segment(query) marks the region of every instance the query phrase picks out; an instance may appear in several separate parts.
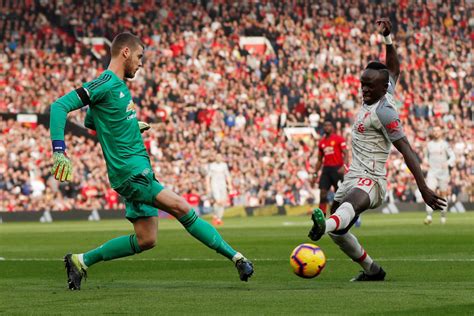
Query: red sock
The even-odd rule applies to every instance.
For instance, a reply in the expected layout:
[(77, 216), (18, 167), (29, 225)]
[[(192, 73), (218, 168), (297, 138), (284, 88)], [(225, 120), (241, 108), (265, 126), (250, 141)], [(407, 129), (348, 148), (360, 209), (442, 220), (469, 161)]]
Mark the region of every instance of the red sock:
[(327, 203), (321, 203), (320, 202), (319, 207), (323, 212), (326, 217), (327, 206)]

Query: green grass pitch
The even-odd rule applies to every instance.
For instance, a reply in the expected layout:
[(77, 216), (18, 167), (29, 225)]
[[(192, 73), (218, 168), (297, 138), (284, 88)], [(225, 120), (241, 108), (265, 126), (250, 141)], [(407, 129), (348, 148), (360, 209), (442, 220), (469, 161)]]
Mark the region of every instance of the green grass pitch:
[(310, 226), (309, 218), (280, 216), (227, 219), (224, 226), (218, 229), (227, 241), (254, 261), (256, 273), (248, 283), (241, 282), (232, 264), (196, 241), (174, 220), (161, 220), (157, 247), (145, 253), (124, 259), (98, 264), (89, 269), (89, 279), (83, 283), (81, 291), (71, 292), (66, 289), (66, 279), (62, 256), (69, 251), (79, 252), (90, 249), (113, 237), (130, 233), (131, 225), (125, 220), (93, 222), (57, 222), (50, 224), (28, 223), (3, 223), (0, 227), (0, 313), (24, 315), (33, 314), (163, 314), (205, 314), (298, 315), (302, 314), (385, 315), (474, 315), (474, 211), (463, 214), (449, 214), (447, 225), (441, 226), (437, 216), (430, 227), (422, 225), (424, 214), (416, 213), (391, 215), (369, 214), (363, 216), (362, 227), (352, 230), (370, 255), (380, 263), (388, 273), (386, 282), (354, 284), (347, 281), (359, 272), (359, 266), (348, 259), (326, 235), (319, 243), (328, 259), (324, 272), (315, 279), (300, 279), (290, 271), (289, 254), (297, 244), (311, 241), (306, 237)]

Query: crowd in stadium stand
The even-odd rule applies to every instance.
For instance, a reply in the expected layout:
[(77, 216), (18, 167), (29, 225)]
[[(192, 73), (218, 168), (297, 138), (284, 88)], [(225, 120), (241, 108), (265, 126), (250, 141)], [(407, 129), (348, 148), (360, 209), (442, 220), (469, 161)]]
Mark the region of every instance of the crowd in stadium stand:
[[(419, 5), (411, 6), (407, 0), (392, 1), (388, 4), (382, 1), (163, 1), (100, 1), (24, 1), (20, 3), (4, 1), (0, 16), (0, 72), (7, 75), (0, 77), (0, 113), (48, 113), (50, 104), (58, 97), (97, 77), (107, 66), (107, 53), (98, 58), (91, 53), (91, 46), (80, 43), (80, 37), (106, 37), (111, 40), (118, 32), (129, 31), (141, 37), (146, 45), (144, 68), (129, 86), (141, 120), (152, 123), (152, 129), (143, 134), (157, 179), (180, 194), (199, 196), (200, 205), (208, 205), (209, 196), (204, 182), (206, 166), (217, 153), (222, 153), (230, 168), (233, 185), (229, 200), (235, 205), (300, 204), (317, 201), (318, 186), (312, 173), (317, 158), (316, 141), (307, 143), (288, 139), (283, 132), (285, 125), (312, 126), (321, 134), (321, 122), (330, 118), (336, 125), (338, 132), (350, 140), (352, 118), (361, 104), (358, 76), (368, 60), (384, 59), (381, 38), (375, 27), (375, 17), (389, 16), (393, 24), (394, 40), (401, 61), (402, 71), (396, 89), (397, 106), (408, 138), (421, 160), (431, 126), (441, 126), (456, 155), (456, 164), (451, 170), (450, 201), (474, 201), (474, 179), (472, 145), (472, 45), (474, 38), (473, 4), (469, 1), (420, 1)], [(92, 137), (67, 135), (68, 153), (74, 164), (74, 180), (68, 184), (58, 184), (49, 174), (52, 160), (49, 131), (40, 125), (33, 129), (3, 118), (0, 122), (2, 137), (0, 148), (0, 211), (52, 209), (57, 210), (123, 207), (118, 196), (109, 186), (101, 150)], [(400, 154), (394, 148), (388, 161), (389, 199), (396, 201), (421, 201), (414, 181)], [(239, 47), (239, 36), (265, 36), (271, 44), (274, 54), (264, 56), (256, 55)], [(72, 121), (82, 123), (85, 111), (80, 110), (69, 115)]]

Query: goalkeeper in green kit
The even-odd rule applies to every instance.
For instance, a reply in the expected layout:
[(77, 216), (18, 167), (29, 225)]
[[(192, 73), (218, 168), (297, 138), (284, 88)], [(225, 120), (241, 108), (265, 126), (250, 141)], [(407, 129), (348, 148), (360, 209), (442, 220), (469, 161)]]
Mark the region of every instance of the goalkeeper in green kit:
[(66, 145), (64, 141), (64, 131), (67, 113), (89, 105), (85, 120), (85, 126), (96, 131), (106, 162), (110, 185), (125, 199), (126, 216), (133, 224), (135, 234), (118, 237), (110, 240), (99, 247), (81, 254), (67, 254), (64, 259), (67, 272), (69, 290), (80, 290), (81, 281), (89, 267), (101, 261), (106, 261), (128, 256), (150, 249), (155, 246), (158, 227), (158, 208), (176, 217), (190, 234), (204, 244), (234, 262), (241, 280), (246, 282), (253, 273), (253, 266), (251, 262), (225, 242), (215, 228), (200, 218), (184, 199), (165, 187), (156, 180), (140, 132), (149, 128), (147, 124), (137, 121), (135, 107), (129, 90), (124, 80), (132, 78), (142, 65), (144, 45), (139, 38), (129, 33), (121, 33), (114, 38), (111, 48), (112, 59), (108, 68), (98, 78), (67, 94), (55, 101), (51, 106), (51, 116), (50, 127), (54, 164), (51, 172), (58, 181), (71, 181), (74, 167), (66, 154)]

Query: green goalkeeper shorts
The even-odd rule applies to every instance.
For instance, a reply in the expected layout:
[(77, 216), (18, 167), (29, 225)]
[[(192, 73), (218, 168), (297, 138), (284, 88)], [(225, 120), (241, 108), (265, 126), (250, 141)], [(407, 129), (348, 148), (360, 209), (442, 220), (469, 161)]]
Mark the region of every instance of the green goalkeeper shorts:
[(147, 168), (142, 171), (142, 172), (131, 177), (114, 190), (125, 198), (126, 214), (127, 219), (132, 221), (141, 217), (145, 217), (158, 216), (158, 211), (153, 205), (155, 198), (165, 187), (157, 181), (151, 169)]

